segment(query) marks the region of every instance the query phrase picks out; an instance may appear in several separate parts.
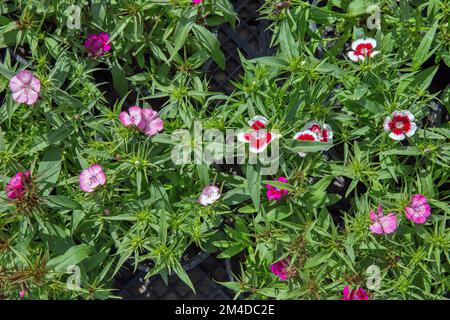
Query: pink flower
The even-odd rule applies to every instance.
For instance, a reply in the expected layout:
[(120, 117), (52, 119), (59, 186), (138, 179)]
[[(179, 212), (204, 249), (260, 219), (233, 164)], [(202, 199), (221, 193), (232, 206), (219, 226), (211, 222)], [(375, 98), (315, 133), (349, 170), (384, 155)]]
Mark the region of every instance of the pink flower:
[(97, 164), (94, 164), (89, 167), (81, 171), (79, 178), (80, 188), (84, 191), (90, 193), (94, 191), (98, 186), (106, 184), (106, 176), (101, 166)]
[(26, 295), (26, 291), (25, 290), (21, 290), (20, 292), (19, 290), (19, 297), (20, 299), (24, 299), (25, 295)]
[(29, 181), (30, 177), (31, 176), (29, 171), (25, 171), (27, 172), (17, 172), (15, 176), (11, 178), (5, 190), (6, 193), (8, 198), (12, 200), (20, 198), (24, 195), (26, 190), (26, 186)]
[(203, 1), (201, 0), (192, 0), (192, 3), (196, 5), (198, 5)]
[(389, 137), (394, 140), (399, 141), (403, 140), (407, 137), (412, 137), (417, 129), (417, 127), (414, 121), (415, 119), (414, 115), (411, 112), (403, 110), (405, 111), (394, 111), (390, 117), (386, 117), (384, 124), (384, 131), (389, 132)]
[(88, 36), (84, 44), (84, 45), (88, 51), (89, 56), (92, 56), (97, 57), (107, 52), (111, 49), (111, 46), (109, 42), (109, 36), (106, 32), (101, 32), (97, 34), (92, 34), (88, 35)]
[(289, 272), (288, 274), (289, 269), (290, 259), (289, 257), (285, 259), (282, 259), (274, 263), (270, 266), (270, 270), (273, 274), (277, 276), (283, 281), (287, 280), (289, 277)]
[(34, 76), (30, 71), (26, 70), (22, 70), (10, 79), (9, 85), (11, 90), (13, 94), (13, 99), (18, 103), (25, 103), (28, 105), (33, 105), (38, 99), (41, 86), (39, 79)]
[(343, 290), (343, 299), (341, 300), (369, 300), (369, 298), (366, 292), (363, 288), (359, 288), (356, 290), (350, 290), (349, 286), (345, 286)]
[(121, 112), (119, 116), (119, 119), (124, 126), (127, 127), (135, 126), (136, 127), (140, 124), (143, 118), (142, 113), (142, 109), (136, 106), (133, 106), (128, 109), (128, 112)]
[(152, 136), (163, 130), (163, 120), (159, 119), (158, 113), (150, 108), (144, 108), (142, 109), (136, 106), (133, 106), (128, 109), (128, 112), (120, 112), (119, 119), (125, 127), (137, 127), (140, 131), (148, 136)]
[(377, 43), (375, 39), (369, 38), (365, 38), (367, 39), (359, 39), (353, 42), (351, 46), (353, 51), (348, 52), (348, 55), (351, 60), (355, 62), (358, 62), (359, 60), (363, 61), (368, 57), (372, 58), (378, 54), (379, 54), (379, 51), (374, 51), (374, 49), (377, 45)]
[(255, 153), (260, 153), (264, 151), (267, 147), (270, 142), (279, 137), (279, 135), (265, 130), (268, 122), (267, 119), (261, 116), (256, 116), (247, 122), (252, 129), (252, 131), (238, 133), (237, 137), (239, 142), (248, 143), (250, 144), (249, 148), (250, 152)]
[[(289, 192), (288, 190), (284, 189), (279, 189), (271, 185), (267, 184), (266, 185), (267, 191), (266, 195), (268, 200), (273, 200), (277, 201), (280, 200), (283, 196), (288, 194)], [(285, 183), (289, 182), (288, 181), (284, 176), (280, 176), (277, 180), (278, 181)]]
[(373, 209), (370, 212), (370, 219), (373, 223), (369, 228), (372, 233), (377, 234), (390, 234), (396, 231), (397, 227), (397, 218), (394, 213), (390, 213), (387, 215), (385, 217), (381, 206), (379, 206), (377, 212), (379, 213), (375, 213)]
[[(331, 128), (327, 123), (322, 126), (316, 122), (312, 121), (307, 123), (303, 128), (303, 129), (295, 134), (294, 137), (295, 140), (304, 141), (312, 141), (329, 142), (333, 142), (333, 132)], [(298, 152), (299, 156), (304, 157), (308, 154), (305, 152)]]
[(204, 187), (198, 201), (201, 205), (206, 206), (211, 204), (215, 202), (221, 197), (220, 190), (217, 186), (211, 185), (207, 185), (209, 186)]
[(412, 221), (417, 224), (424, 224), (431, 213), (431, 209), (427, 201), (426, 197), (420, 194), (415, 194), (408, 205), (405, 209), (407, 219)]
[(148, 136), (153, 136), (157, 134), (159, 132), (163, 130), (163, 120), (159, 118), (158, 113), (152, 109), (150, 108), (143, 108), (142, 111), (142, 116), (143, 116), (142, 120), (138, 125), (138, 127), (141, 131), (142, 132)]

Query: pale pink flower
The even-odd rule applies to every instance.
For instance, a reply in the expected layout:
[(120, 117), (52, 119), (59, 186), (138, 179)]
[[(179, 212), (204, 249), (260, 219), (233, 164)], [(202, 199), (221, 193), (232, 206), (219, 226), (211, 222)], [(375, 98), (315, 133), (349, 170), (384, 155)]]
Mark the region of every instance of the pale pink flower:
[(157, 134), (159, 132), (163, 130), (163, 120), (159, 118), (158, 112), (150, 108), (143, 108), (142, 111), (142, 118), (141, 122), (137, 126), (141, 131), (142, 132), (148, 136), (153, 136)]
[(282, 259), (274, 263), (270, 266), (270, 270), (273, 274), (277, 276), (283, 281), (287, 280), (289, 277), (289, 271), (290, 259), (289, 257), (285, 259)]
[(248, 143), (250, 144), (249, 151), (253, 153), (260, 153), (264, 151), (271, 142), (279, 137), (279, 135), (270, 131), (266, 131), (267, 123), (268, 123), (267, 119), (261, 116), (256, 116), (247, 122), (252, 129), (251, 131), (238, 133), (237, 138), (239, 142)]
[(343, 296), (342, 300), (369, 300), (369, 298), (366, 292), (363, 288), (359, 288), (355, 290), (350, 290), (349, 286), (345, 286), (343, 290)]
[(375, 39), (369, 38), (365, 38), (367, 39), (359, 39), (353, 42), (351, 46), (353, 51), (349, 51), (348, 54), (349, 57), (352, 61), (357, 62), (360, 60), (363, 61), (368, 57), (372, 58), (379, 54), (379, 51), (374, 51), (374, 50), (377, 45), (377, 43)]
[(19, 103), (24, 103), (28, 105), (32, 105), (38, 100), (41, 87), (39, 79), (33, 75), (30, 71), (26, 70), (22, 70), (10, 79), (9, 85), (11, 90), (13, 94), (12, 96), (14, 100)]
[(143, 118), (142, 113), (142, 109), (136, 106), (133, 106), (128, 109), (128, 113), (124, 111), (120, 113), (119, 118), (119, 119), (124, 126), (127, 127), (135, 126), (136, 127), (140, 124)]
[(28, 171), (24, 172), (17, 172), (15, 176), (11, 178), (5, 190), (6, 193), (8, 198), (12, 200), (20, 198), (24, 195), (26, 190), (26, 186), (29, 181), (30, 177), (30, 173), (31, 172)]
[(97, 164), (94, 164), (89, 167), (81, 171), (79, 178), (80, 188), (84, 191), (90, 193), (94, 191), (97, 187), (106, 184), (106, 176), (101, 166)]
[(384, 121), (384, 128), (385, 132), (390, 132), (388, 136), (394, 140), (399, 141), (403, 140), (407, 137), (413, 136), (417, 129), (417, 126), (414, 121), (415, 119), (414, 115), (408, 111), (405, 110), (401, 111), (394, 111), (390, 117), (388, 116)]
[[(288, 190), (284, 189), (280, 189), (273, 186), (269, 184), (266, 184), (267, 192), (266, 191), (266, 196), (268, 200), (273, 200), (277, 201), (281, 199), (283, 196), (288, 194), (289, 192)], [(288, 181), (284, 176), (280, 176), (277, 180), (277, 181), (285, 183), (289, 182)]]
[(201, 205), (205, 206), (210, 205), (217, 201), (220, 197), (221, 196), (220, 191), (220, 190), (217, 186), (211, 185), (207, 185), (209, 186), (204, 187), (200, 196), (198, 199), (198, 201)]
[(431, 213), (431, 208), (427, 201), (426, 197), (420, 194), (415, 194), (408, 205), (405, 209), (407, 219), (412, 221), (417, 224), (424, 224)]
[(90, 57), (91, 56), (97, 57), (101, 55), (102, 55), (107, 52), (111, 49), (111, 46), (109, 42), (109, 37), (108, 33), (102, 32), (98, 33), (100, 34), (92, 34), (88, 35), (88, 36), (84, 44), (84, 45), (88, 51)]
[(396, 231), (397, 227), (397, 218), (395, 214), (391, 213), (384, 215), (383, 211), (381, 206), (379, 206), (376, 214), (373, 209), (370, 212), (370, 220), (373, 222), (369, 228), (372, 233), (377, 234), (390, 234)]

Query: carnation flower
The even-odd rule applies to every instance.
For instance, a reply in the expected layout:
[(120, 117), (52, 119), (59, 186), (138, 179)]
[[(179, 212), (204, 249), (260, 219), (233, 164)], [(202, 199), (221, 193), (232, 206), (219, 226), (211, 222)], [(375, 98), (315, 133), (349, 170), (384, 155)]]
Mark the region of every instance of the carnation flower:
[(407, 219), (412, 221), (417, 224), (424, 224), (431, 213), (431, 209), (425, 196), (419, 194), (415, 194), (412, 198), (409, 204), (405, 209)]
[(158, 113), (150, 108), (140, 108), (136, 106), (133, 106), (128, 109), (128, 112), (120, 112), (119, 119), (125, 127), (135, 127), (148, 136), (152, 136), (163, 130), (163, 120), (159, 118)]
[(369, 298), (366, 292), (363, 288), (359, 288), (355, 290), (350, 290), (349, 286), (345, 286), (343, 290), (343, 296), (342, 300), (369, 300)]
[(353, 42), (351, 46), (353, 51), (349, 51), (348, 54), (349, 57), (352, 61), (357, 62), (360, 60), (363, 61), (368, 57), (372, 58), (376, 55), (379, 54), (379, 51), (374, 51), (374, 50), (377, 45), (377, 43), (375, 39), (369, 38), (365, 38), (367, 39), (359, 39)]
[(10, 79), (9, 84), (12, 94), (13, 99), (18, 103), (24, 103), (28, 105), (33, 105), (38, 99), (41, 86), (39, 79), (34, 76), (30, 71), (26, 70), (22, 70)]
[[(329, 142), (333, 142), (333, 132), (328, 124), (323, 124), (323, 126), (316, 122), (312, 121), (307, 123), (303, 128), (303, 129), (295, 134), (294, 137), (295, 140), (304, 141), (312, 141)], [(308, 154), (305, 152), (299, 152), (298, 155), (304, 157)]]
[(138, 127), (141, 131), (142, 132), (148, 136), (153, 136), (157, 134), (159, 132), (163, 130), (163, 120), (160, 119), (158, 113), (152, 109), (150, 108), (143, 108), (142, 111), (142, 120), (138, 125)]
[(29, 181), (31, 176), (29, 171), (25, 171), (27, 172), (17, 172), (15, 176), (11, 178), (5, 190), (6, 193), (8, 198), (12, 200), (20, 198), (24, 195), (26, 190), (26, 186)]
[[(269, 184), (266, 184), (267, 191), (266, 195), (268, 200), (276, 200), (274, 201), (280, 200), (283, 196), (288, 194), (289, 192), (288, 190), (284, 189), (279, 189)], [(277, 180), (277, 181), (285, 183), (289, 182), (288, 181), (284, 176), (280, 176)]]
[(220, 190), (217, 186), (211, 185), (207, 185), (209, 186), (204, 187), (198, 201), (201, 205), (206, 206), (212, 204), (217, 201), (220, 197)]
[(373, 209), (370, 212), (370, 220), (373, 222), (369, 228), (372, 233), (377, 234), (389, 234), (395, 232), (397, 228), (397, 218), (394, 213), (390, 213), (385, 216), (381, 206), (379, 206), (376, 214)]
[(390, 117), (388, 116), (384, 121), (384, 131), (389, 132), (389, 137), (394, 140), (399, 141), (403, 140), (407, 137), (412, 137), (417, 129), (417, 127), (414, 121), (415, 119), (414, 115), (411, 112), (403, 110), (405, 111), (394, 111)]
[(270, 270), (273, 274), (277, 276), (283, 281), (287, 280), (289, 278), (289, 274), (288, 271), (290, 262), (290, 258), (289, 257), (285, 259), (282, 259), (274, 263), (270, 266)]
[(125, 127), (129, 127), (133, 126), (137, 127), (142, 120), (142, 109), (136, 106), (133, 106), (128, 109), (128, 112), (121, 112), (119, 116), (119, 119), (121, 122)]
[(109, 42), (109, 37), (108, 33), (102, 32), (101, 32), (97, 34), (92, 34), (88, 35), (88, 36), (84, 44), (84, 45), (88, 51), (90, 57), (91, 56), (97, 57), (101, 55), (102, 55), (107, 52), (111, 49), (111, 46)]
[(84, 191), (90, 193), (94, 191), (97, 187), (106, 184), (106, 176), (101, 166), (97, 164), (94, 164), (89, 167), (81, 171), (79, 178), (80, 188)]
[(246, 143), (250, 144), (249, 148), (250, 152), (255, 153), (260, 153), (264, 151), (267, 147), (270, 142), (279, 137), (280, 136), (269, 131), (265, 130), (268, 122), (267, 119), (261, 116), (256, 116), (247, 123), (252, 127), (252, 131), (241, 133), (239, 133), (237, 137), (240, 142)]

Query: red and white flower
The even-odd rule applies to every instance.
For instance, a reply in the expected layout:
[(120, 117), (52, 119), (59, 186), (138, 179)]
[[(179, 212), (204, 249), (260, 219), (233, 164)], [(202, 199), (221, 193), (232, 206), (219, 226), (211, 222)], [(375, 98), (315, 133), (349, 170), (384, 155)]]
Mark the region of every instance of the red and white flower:
[(266, 130), (267, 125), (268, 123), (267, 119), (261, 116), (256, 116), (247, 122), (252, 127), (252, 131), (244, 132), (238, 134), (237, 137), (239, 142), (248, 143), (250, 144), (249, 148), (250, 152), (255, 153), (260, 153), (264, 151), (271, 142), (279, 137), (279, 135), (275, 133)]
[(394, 111), (389, 118), (389, 115), (384, 121), (384, 131), (389, 132), (389, 137), (394, 140), (399, 141), (403, 140), (407, 137), (413, 136), (417, 129), (417, 125), (415, 123), (415, 118), (413, 114), (408, 111), (404, 110), (402, 111)]
[[(333, 132), (328, 124), (325, 124), (322, 126), (316, 122), (308, 122), (301, 131), (297, 132), (294, 136), (294, 140), (305, 141), (312, 141), (329, 142), (333, 142)], [(305, 152), (298, 152), (299, 156), (305, 157), (307, 153)]]
[(360, 60), (364, 61), (367, 57), (373, 58), (375, 56), (381, 52), (379, 51), (374, 51), (374, 50), (377, 45), (377, 43), (375, 39), (371, 38), (367, 38), (365, 39), (359, 39), (355, 41), (353, 41), (351, 46), (353, 51), (348, 51), (348, 56), (352, 61), (357, 62)]

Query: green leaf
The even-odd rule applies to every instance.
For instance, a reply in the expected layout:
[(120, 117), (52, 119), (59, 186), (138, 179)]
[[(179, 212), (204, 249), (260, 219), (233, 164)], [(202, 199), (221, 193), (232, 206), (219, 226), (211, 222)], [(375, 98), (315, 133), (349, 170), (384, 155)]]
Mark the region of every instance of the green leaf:
[(254, 204), (257, 211), (259, 211), (260, 205), (261, 180), (260, 169), (260, 165), (258, 164), (253, 165), (249, 164), (247, 165), (246, 174), (246, 183), (248, 191), (249, 194)]
[(292, 140), (287, 143), (287, 149), (292, 152), (298, 153), (299, 152), (313, 152), (326, 150), (333, 146), (333, 144), (328, 142), (312, 141), (304, 141)]
[(62, 255), (52, 259), (47, 263), (46, 268), (49, 270), (53, 270), (59, 272), (66, 272), (67, 268), (78, 265), (81, 262), (90, 256), (92, 252), (92, 248), (86, 245), (79, 245), (70, 248), (69, 250)]
[(111, 71), (113, 80), (113, 85), (115, 89), (121, 96), (125, 96), (127, 94), (128, 90), (128, 83), (125, 72), (121, 65), (119, 64), (117, 60), (113, 60)]
[(220, 44), (216, 37), (207, 29), (200, 25), (194, 24), (192, 30), (195, 35), (200, 41), (203, 47), (211, 54), (211, 58), (216, 62), (219, 67), (223, 70), (225, 69), (225, 57), (223, 53), (220, 48)]
[(37, 176), (37, 181), (40, 181), (39, 185), (42, 189), (41, 190), (43, 195), (48, 196), (55, 185), (58, 179), (60, 173), (61, 167), (61, 158), (59, 148), (51, 147), (46, 150), (39, 165)]
[(414, 70), (418, 70), (423, 63), (431, 56), (434, 51), (434, 50), (430, 53), (429, 51), (435, 35), (438, 25), (438, 21), (436, 21), (433, 25), (428, 31), (423, 38), (413, 57), (412, 62), (412, 69)]
[(196, 10), (192, 10), (189, 6), (183, 13), (175, 29), (174, 34), (174, 48), (172, 49), (172, 53), (168, 61), (172, 61), (178, 52), (183, 46), (187, 38), (190, 31), (195, 23), (197, 15)]

